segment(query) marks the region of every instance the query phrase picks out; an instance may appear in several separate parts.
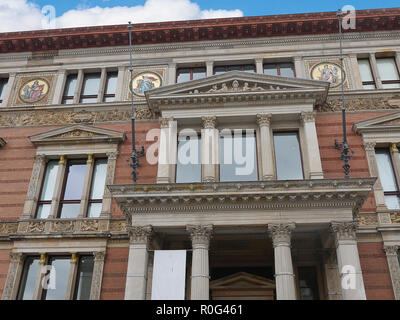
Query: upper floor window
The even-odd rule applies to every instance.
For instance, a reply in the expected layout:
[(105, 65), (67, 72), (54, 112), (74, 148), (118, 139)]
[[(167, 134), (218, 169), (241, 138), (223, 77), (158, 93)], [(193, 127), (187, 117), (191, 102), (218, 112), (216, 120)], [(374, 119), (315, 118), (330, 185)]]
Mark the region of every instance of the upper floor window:
[(376, 61), (379, 74), (381, 78), (383, 88), (400, 88), (400, 81), (399, 70), (395, 60), (392, 56), (388, 58), (377, 58)]
[(4, 97), (8, 82), (8, 78), (0, 78), (0, 105), (2, 104)]
[(69, 74), (67, 77), (65, 86), (62, 100), (62, 104), (72, 104), (74, 99), (74, 95), (76, 87), (77, 81), (77, 74)]
[(108, 72), (107, 74), (105, 91), (103, 99), (104, 102), (111, 102), (115, 101), (115, 97), (117, 85), (118, 73), (116, 72)]
[(264, 73), (266, 75), (280, 76), (289, 77), (295, 77), (295, 73), (294, 64), (290, 62), (286, 62), (284, 63), (267, 63), (263, 65)]
[(201, 136), (197, 135), (196, 136), (190, 135), (179, 135), (178, 142), (178, 152), (176, 172), (176, 182), (178, 183), (201, 182)]
[(242, 71), (246, 72), (255, 73), (256, 71), (255, 65), (253, 64), (245, 64), (241, 65), (233, 65), (215, 66), (214, 69), (214, 75), (217, 75), (225, 73), (231, 71)]
[(369, 59), (358, 59), (358, 63), (361, 77), (362, 83), (364, 89), (375, 89), (376, 87), (375, 82), (372, 71)]
[(193, 80), (201, 79), (206, 77), (206, 68), (204, 67), (196, 67), (192, 68), (179, 68), (177, 71), (177, 83), (180, 83)]
[(80, 102), (83, 103), (95, 103), (97, 102), (100, 84), (101, 74), (100, 72), (96, 73), (85, 73), (83, 81), (81, 94), (80, 97)]

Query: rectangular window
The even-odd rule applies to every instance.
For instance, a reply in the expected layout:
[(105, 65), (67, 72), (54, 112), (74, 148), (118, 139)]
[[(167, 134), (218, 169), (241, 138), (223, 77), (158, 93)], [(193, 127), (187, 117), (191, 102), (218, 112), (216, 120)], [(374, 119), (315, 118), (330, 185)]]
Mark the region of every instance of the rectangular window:
[(206, 68), (204, 67), (198, 67), (194, 68), (179, 68), (177, 71), (177, 83), (180, 83), (193, 80), (201, 79), (206, 77)]
[(311, 266), (312, 267), (298, 267), (299, 286), (300, 294), (300, 300), (318, 300), (319, 298), (318, 285), (317, 272), (316, 268)]
[(266, 75), (280, 76), (287, 77), (295, 77), (295, 73), (294, 64), (290, 62), (286, 62), (288, 63), (268, 63), (263, 65), (264, 73)]
[(67, 76), (65, 87), (62, 100), (62, 104), (71, 104), (73, 103), (74, 95), (76, 87), (77, 81), (77, 74), (71, 74)]
[(365, 89), (375, 89), (376, 87), (374, 78), (372, 72), (369, 59), (358, 59), (358, 63), (361, 77), (364, 90)]
[(242, 129), (237, 130), (233, 130), (233, 136), (231, 130), (222, 130), (220, 136), (220, 148), (219, 152), (220, 156), (220, 182), (229, 181), (258, 181), (258, 176), (255, 132), (253, 129), (241, 130)]
[(89, 300), (90, 298), (92, 280), (94, 264), (94, 256), (80, 256), (78, 269), (77, 273), (75, 289), (74, 300)]
[(0, 78), (0, 105), (2, 104), (4, 97), (8, 82), (8, 78)]
[(400, 88), (400, 79), (398, 67), (396, 64), (395, 60), (392, 56), (391, 58), (377, 58), (376, 60), (377, 66), (381, 79), (383, 88)]
[(178, 142), (178, 154), (177, 161), (176, 178), (176, 182), (180, 183), (201, 182), (201, 136), (191, 136), (179, 135)]
[(44, 219), (48, 217), (50, 213), (51, 204), (57, 177), (58, 167), (58, 160), (50, 160), (47, 164), (41, 191), (40, 196), (38, 203), (36, 219)]
[(115, 96), (117, 85), (118, 73), (116, 72), (108, 72), (107, 75), (105, 90), (103, 102), (111, 102), (115, 101)]
[(217, 75), (225, 73), (231, 71), (242, 71), (251, 73), (255, 73), (256, 71), (255, 65), (253, 64), (246, 64), (242, 65), (235, 65), (215, 66), (214, 69), (214, 75)]
[(39, 269), (39, 262), (40, 258), (36, 257), (28, 256), (25, 260), (21, 279), (18, 293), (17, 298), (19, 300), (32, 300), (33, 298), (36, 283)]
[(397, 183), (394, 170), (390, 153), (389, 149), (385, 148), (380, 148), (375, 150), (376, 157), (378, 168), (380, 180), (384, 193), (386, 205), (389, 209), (400, 209), (400, 194)]
[(65, 300), (66, 298), (68, 281), (70, 272), (71, 262), (70, 263), (71, 257), (69, 256), (56, 256), (54, 257), (49, 257), (48, 261), (48, 265), (51, 266), (51, 270), (49, 270), (50, 274), (50, 280), (53, 275), (55, 281), (54, 286), (50, 286), (46, 289), (44, 287), (42, 294), (42, 300)]
[(82, 90), (80, 98), (80, 102), (83, 103), (96, 103), (97, 101), (99, 90), (101, 75), (101, 73), (85, 73), (84, 78), (82, 86)]
[(296, 180), (303, 179), (303, 172), (301, 156), (299, 140), (297, 132), (275, 132), (274, 135), (275, 160), (276, 164), (277, 180)]
[(106, 176), (107, 168), (107, 159), (96, 159), (94, 167), (93, 176), (91, 188), (89, 200), (88, 212), (87, 217), (99, 217), (101, 213), (102, 205), (102, 201), (104, 192)]

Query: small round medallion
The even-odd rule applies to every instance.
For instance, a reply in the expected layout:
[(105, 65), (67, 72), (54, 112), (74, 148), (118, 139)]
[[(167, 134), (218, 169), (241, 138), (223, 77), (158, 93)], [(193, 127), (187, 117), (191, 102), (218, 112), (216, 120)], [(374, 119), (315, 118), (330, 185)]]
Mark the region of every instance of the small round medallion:
[(161, 78), (157, 73), (151, 72), (142, 72), (144, 73), (137, 74), (133, 79), (132, 85), (130, 86), (132, 91), (135, 95), (143, 97), (145, 92), (145, 91), (156, 88), (160, 87), (162, 83), (162, 79)]
[[(331, 83), (331, 87), (335, 87), (341, 84), (342, 79), (342, 75), (341, 68), (338, 64), (329, 62), (322, 62), (312, 67), (310, 74), (311, 78), (315, 80), (318, 80), (327, 81)], [(343, 81), (344, 81), (346, 77), (345, 72), (343, 72)]]
[(19, 92), (19, 96), (22, 101), (26, 103), (34, 103), (39, 101), (45, 97), (48, 94), (49, 90), (49, 84), (46, 79), (38, 78), (36, 79), (30, 80), (23, 84)]

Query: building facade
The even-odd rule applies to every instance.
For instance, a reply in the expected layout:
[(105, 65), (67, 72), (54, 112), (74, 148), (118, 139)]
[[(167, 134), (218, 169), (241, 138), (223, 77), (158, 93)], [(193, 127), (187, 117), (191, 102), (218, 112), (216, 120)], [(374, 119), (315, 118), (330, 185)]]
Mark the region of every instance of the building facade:
[[(355, 29), (343, 30), (343, 72), (340, 67), (338, 19), (335, 12), (140, 24), (133, 26), (133, 82), (130, 75), (127, 25), (20, 32), (0, 34), (0, 296), (4, 299), (151, 299), (154, 250), (187, 250), (185, 299), (345, 299), (400, 299), (400, 158), (398, 148), (400, 141), (400, 8), (356, 11)], [(353, 151), (349, 180), (345, 178), (335, 139), (342, 142), (341, 87), (344, 81), (348, 142)], [(135, 104), (137, 150), (144, 146), (145, 156), (140, 158), (137, 184), (132, 183), (131, 169), (127, 163), (132, 153), (131, 97)], [(198, 151), (190, 154), (196, 161), (187, 162), (188, 149)]]

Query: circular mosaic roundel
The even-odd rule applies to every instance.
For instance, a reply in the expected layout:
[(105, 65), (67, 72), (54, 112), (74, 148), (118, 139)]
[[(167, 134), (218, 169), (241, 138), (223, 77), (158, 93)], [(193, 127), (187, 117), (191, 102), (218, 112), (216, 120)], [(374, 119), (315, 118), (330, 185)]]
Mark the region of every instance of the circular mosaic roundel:
[(160, 87), (162, 83), (162, 79), (161, 78), (157, 73), (151, 72), (142, 72), (144, 73), (137, 74), (133, 79), (133, 81), (130, 87), (131, 91), (133, 87), (133, 92), (135, 95), (143, 97), (145, 92), (145, 91), (156, 88)]
[(49, 90), (49, 83), (44, 79), (40, 78), (36, 78), (28, 81), (22, 85), (20, 90), (19, 92), (19, 96), (22, 101), (26, 103), (34, 103), (39, 101), (45, 97), (48, 94)]
[[(331, 87), (335, 87), (341, 84), (342, 80), (342, 75), (341, 68), (338, 64), (329, 62), (323, 62), (313, 66), (311, 70), (310, 75), (312, 79), (317, 80), (327, 81), (331, 83)], [(346, 76), (345, 72), (343, 72), (343, 81), (345, 80)]]

